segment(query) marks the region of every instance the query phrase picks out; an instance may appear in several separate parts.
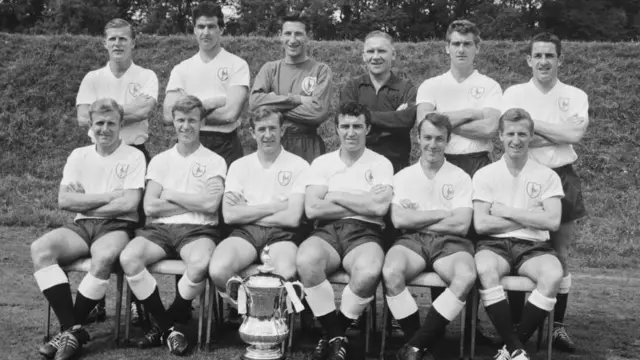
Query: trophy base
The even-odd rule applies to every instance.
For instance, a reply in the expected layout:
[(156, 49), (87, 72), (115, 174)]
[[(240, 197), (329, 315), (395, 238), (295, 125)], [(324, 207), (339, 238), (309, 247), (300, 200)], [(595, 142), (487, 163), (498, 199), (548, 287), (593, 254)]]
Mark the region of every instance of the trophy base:
[(281, 350), (281, 347), (278, 346), (273, 348), (264, 349), (258, 348), (252, 345), (247, 347), (245, 354), (241, 355), (243, 360), (279, 360), (284, 358), (284, 355)]

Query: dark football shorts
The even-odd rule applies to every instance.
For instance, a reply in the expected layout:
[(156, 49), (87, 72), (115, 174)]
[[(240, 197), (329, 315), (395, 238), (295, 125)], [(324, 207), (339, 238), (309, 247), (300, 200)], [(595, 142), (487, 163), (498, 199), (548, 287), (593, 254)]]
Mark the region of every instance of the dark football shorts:
[(321, 225), (311, 233), (311, 236), (316, 236), (322, 239), (331, 245), (337, 251), (342, 259), (352, 250), (358, 246), (370, 242), (374, 242), (382, 248), (383, 244), (382, 229), (380, 225), (356, 219), (349, 219), (338, 220)]
[(317, 134), (315, 129), (311, 132), (293, 132), (287, 131), (282, 138), (282, 145), (284, 149), (303, 158), (310, 163), (316, 158), (326, 152), (326, 146), (322, 138)]
[(74, 222), (66, 224), (65, 227), (77, 233), (87, 244), (90, 248), (94, 241), (111, 232), (118, 231), (124, 231), (130, 239), (131, 239), (134, 234), (134, 230), (136, 226), (136, 223), (130, 221), (117, 219), (80, 219)]
[(250, 242), (254, 247), (259, 255), (266, 245), (271, 245), (279, 242), (288, 241), (298, 245), (305, 238), (308, 232), (300, 228), (294, 229), (289, 229), (277, 227), (267, 227), (253, 224), (249, 224), (233, 228), (229, 237), (238, 237)]
[(525, 262), (533, 258), (547, 254), (557, 256), (556, 252), (549, 241), (534, 241), (509, 237), (510, 238), (502, 238), (491, 237), (487, 238), (483, 238), (478, 241), (476, 252), (487, 250), (491, 251), (505, 259), (509, 263), (512, 273), (516, 273)]
[(572, 165), (570, 164), (553, 169), (560, 177), (565, 196), (561, 199), (562, 209), (561, 223), (566, 223), (584, 217), (588, 214), (584, 204), (580, 179), (575, 172)]
[(216, 227), (209, 225), (183, 224), (174, 224), (152, 223), (136, 231), (136, 236), (143, 237), (152, 242), (160, 246), (165, 252), (168, 258), (178, 258), (182, 248), (190, 243), (202, 238), (208, 238), (216, 244), (220, 243), (220, 232)]
[(398, 237), (393, 245), (400, 245), (405, 247), (421, 256), (425, 261), (427, 265), (427, 270), (432, 270), (434, 264), (437, 260), (459, 252), (466, 252), (473, 256), (475, 252), (473, 244), (470, 240), (458, 236), (450, 235), (442, 235), (424, 232), (408, 232)]

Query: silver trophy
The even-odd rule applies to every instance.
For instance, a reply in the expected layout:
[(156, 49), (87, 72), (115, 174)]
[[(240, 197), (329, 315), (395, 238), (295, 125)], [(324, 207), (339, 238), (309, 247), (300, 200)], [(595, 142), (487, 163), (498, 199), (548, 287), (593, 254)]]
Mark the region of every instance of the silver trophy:
[(269, 255), (269, 247), (266, 245), (260, 257), (263, 264), (258, 267), (259, 273), (249, 276), (243, 280), (238, 277), (231, 278), (226, 285), (228, 294), (234, 294), (233, 289), (237, 289), (237, 299), (231, 299), (238, 307), (238, 313), (245, 314), (244, 320), (239, 329), (239, 333), (242, 340), (249, 344), (242, 358), (246, 360), (271, 360), (282, 359), (284, 356), (281, 345), (288, 337), (290, 330), (288, 326), (286, 312), (294, 310), (298, 312), (304, 309), (296, 292), (296, 287), (301, 297), (305, 296), (301, 282), (289, 282), (280, 276), (272, 273), (271, 259)]

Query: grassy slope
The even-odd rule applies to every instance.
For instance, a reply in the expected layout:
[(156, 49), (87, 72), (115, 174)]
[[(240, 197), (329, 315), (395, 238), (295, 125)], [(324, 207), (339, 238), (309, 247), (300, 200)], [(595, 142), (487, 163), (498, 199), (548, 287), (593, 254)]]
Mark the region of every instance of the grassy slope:
[[(104, 65), (107, 59), (99, 38), (76, 36), (29, 36), (0, 34), (0, 124), (0, 224), (17, 225), (58, 226), (66, 215), (56, 209), (57, 186), (66, 157), (74, 147), (87, 144), (87, 136), (75, 124), (75, 96), (81, 80), (86, 72)], [(562, 80), (586, 91), (590, 98), (591, 124), (588, 133), (576, 149), (580, 156), (576, 167), (584, 182), (585, 197), (591, 217), (582, 222), (575, 250), (582, 266), (613, 267), (639, 267), (640, 259), (640, 227), (637, 223), (640, 210), (640, 163), (636, 160), (640, 155), (640, 129), (637, 120), (640, 116), (640, 71), (640, 43), (567, 43), (564, 50), (566, 58), (561, 68)], [(198, 50), (194, 40), (183, 36), (157, 37), (142, 36), (138, 41), (135, 57), (136, 64), (153, 69), (158, 75), (161, 89), (160, 102), (172, 67)], [(528, 81), (530, 72), (524, 60), (523, 43), (490, 41), (483, 44), (476, 68), (500, 82), (504, 89), (513, 84)], [(397, 69), (418, 84), (427, 78), (446, 71), (448, 62), (441, 42), (398, 43)], [(350, 77), (361, 73), (360, 44), (355, 42), (313, 42), (312, 53), (316, 59), (328, 62), (333, 71), (335, 84), (339, 87)], [(253, 80), (263, 62), (280, 57), (281, 53), (276, 41), (270, 38), (224, 38), (224, 48), (248, 60)], [(171, 144), (172, 130), (159, 125), (160, 113), (159, 107), (152, 125), (151, 151), (154, 155)], [(336, 145), (336, 138), (328, 123), (320, 130), (332, 150)], [(337, 103), (337, 90), (332, 103)]]

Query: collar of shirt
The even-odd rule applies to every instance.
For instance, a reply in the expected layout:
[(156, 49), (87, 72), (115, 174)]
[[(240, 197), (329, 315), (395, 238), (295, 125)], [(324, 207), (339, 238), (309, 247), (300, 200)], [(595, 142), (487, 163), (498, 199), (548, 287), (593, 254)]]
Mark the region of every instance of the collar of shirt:
[[(379, 89), (381, 90), (387, 87), (390, 89), (397, 91), (401, 91), (403, 86), (402, 80), (392, 71), (389, 80)], [(358, 87), (365, 86), (369, 86), (375, 88), (371, 80), (370, 73), (362, 74), (358, 79)]]

